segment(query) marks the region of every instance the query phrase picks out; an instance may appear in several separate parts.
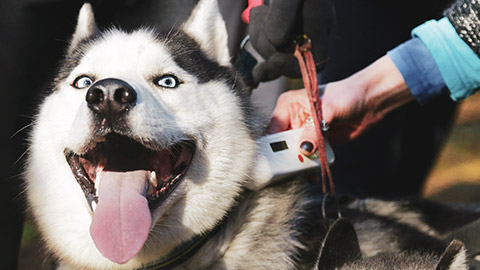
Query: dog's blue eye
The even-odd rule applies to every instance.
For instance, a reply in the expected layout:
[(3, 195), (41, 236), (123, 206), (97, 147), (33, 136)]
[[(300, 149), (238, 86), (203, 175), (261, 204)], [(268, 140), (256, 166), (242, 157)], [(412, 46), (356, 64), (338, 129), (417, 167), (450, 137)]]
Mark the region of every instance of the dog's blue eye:
[(89, 77), (85, 75), (84, 75), (77, 77), (74, 81), (73, 86), (78, 89), (82, 89), (88, 87), (93, 84), (93, 80)]
[(154, 82), (156, 85), (167, 88), (175, 88), (179, 85), (179, 81), (178, 80), (175, 76), (171, 75), (165, 75), (155, 79)]

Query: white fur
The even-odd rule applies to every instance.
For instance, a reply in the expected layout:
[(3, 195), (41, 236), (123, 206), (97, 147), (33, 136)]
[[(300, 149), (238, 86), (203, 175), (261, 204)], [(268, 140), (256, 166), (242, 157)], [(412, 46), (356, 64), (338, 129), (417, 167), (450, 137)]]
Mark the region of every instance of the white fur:
[(464, 246), (455, 256), (454, 259), (449, 268), (449, 270), (465, 270), (470, 268), (467, 265), (467, 252)]
[(220, 14), (217, 3), (217, 0), (203, 0), (198, 3), (197, 7), (193, 10), (192, 15), (183, 26), (184, 31), (192, 37), (199, 43), (212, 59), (225, 66), (230, 66), (230, 57), (228, 49), (228, 37), (225, 24), (222, 17), (217, 15)]

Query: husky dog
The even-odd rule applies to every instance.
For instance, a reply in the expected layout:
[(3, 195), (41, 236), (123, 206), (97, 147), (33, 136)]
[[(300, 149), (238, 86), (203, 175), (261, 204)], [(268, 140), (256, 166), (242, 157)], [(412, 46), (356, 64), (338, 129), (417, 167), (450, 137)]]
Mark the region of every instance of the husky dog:
[(303, 184), (295, 183), (254, 192), (255, 182), (252, 178), (258, 138), (263, 129), (250, 106), (249, 93), (231, 67), (225, 26), (215, 0), (201, 0), (181, 29), (162, 34), (146, 28), (128, 33), (116, 29), (100, 32), (96, 26), (91, 6), (87, 3), (81, 8), (77, 25), (65, 58), (52, 90), (42, 103), (31, 138), (31, 146), (26, 175), (26, 187), (29, 204), (48, 249), (58, 258), (59, 264), (79, 269), (116, 269), (157, 268), (177, 266), (181, 269), (293, 269), (315, 243), (309, 235), (309, 242), (301, 240), (310, 232), (302, 223), (310, 223), (310, 218), (303, 214), (308, 198), (300, 195)]
[[(25, 184), (29, 205), (47, 247), (62, 269), (317, 269), (318, 254), (328, 228), (319, 212), (317, 193), (306, 181), (299, 178), (260, 187), (255, 181), (257, 149), (256, 141), (265, 129), (250, 102), (250, 94), (231, 66), (227, 45), (227, 33), (215, 0), (201, 0), (187, 21), (179, 28), (166, 33), (143, 29), (128, 33), (117, 29), (98, 31), (91, 7), (86, 3), (80, 11), (77, 26), (52, 90), (41, 105), (31, 137)], [(379, 201), (363, 201), (361, 205), (350, 204), (342, 211), (351, 216), (359, 235), (362, 254), (375, 257), (380, 251), (397, 252), (428, 243), (427, 249), (442, 252), (448, 243), (433, 233), (435, 228), (421, 220), (421, 213), (414, 213), (405, 205)], [(412, 237), (402, 242), (405, 230), (411, 224)], [(420, 233), (432, 241), (412, 241)], [(377, 231), (383, 231), (377, 238), (371, 236)]]

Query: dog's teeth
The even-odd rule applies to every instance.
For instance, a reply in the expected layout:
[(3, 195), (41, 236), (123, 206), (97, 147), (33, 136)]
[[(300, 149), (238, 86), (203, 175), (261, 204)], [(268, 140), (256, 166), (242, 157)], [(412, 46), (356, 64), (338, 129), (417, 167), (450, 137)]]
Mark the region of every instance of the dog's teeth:
[[(96, 177), (94, 184), (95, 189), (96, 193), (98, 193), (98, 189), (100, 181), (101, 173), (101, 171), (99, 170), (97, 170)], [(97, 194), (96, 194), (97, 196), (99, 195)]]
[(158, 182), (156, 174), (155, 170), (154, 172), (153, 170), (150, 174), (150, 176), (149, 181), (151, 186), (155, 189), (157, 188)]
[(95, 192), (98, 197), (98, 189), (100, 181), (101, 175), (102, 170), (103, 172), (103, 166), (98, 166), (96, 169), (96, 177), (94, 182)]
[(95, 212), (97, 205), (97, 203), (96, 202), (92, 200), (91, 205), (91, 209), (92, 207), (93, 212)]
[(155, 193), (158, 185), (157, 177), (156, 176), (156, 172), (154, 171), (152, 171), (150, 172), (149, 185), (147, 185), (146, 191), (148, 195), (151, 195)]

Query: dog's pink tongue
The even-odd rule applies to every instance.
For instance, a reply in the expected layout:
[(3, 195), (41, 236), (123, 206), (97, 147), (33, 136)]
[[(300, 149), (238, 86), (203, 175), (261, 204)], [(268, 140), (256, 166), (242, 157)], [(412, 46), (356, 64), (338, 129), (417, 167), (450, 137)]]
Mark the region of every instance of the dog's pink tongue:
[(117, 172), (105, 171), (100, 174), (100, 181), (98, 189), (98, 204), (95, 210), (92, 223), (90, 227), (90, 233), (98, 250), (108, 259), (119, 264), (123, 264), (127, 262), (137, 254), (143, 246), (148, 236), (151, 226), (152, 220), (147, 200), (145, 196), (145, 187), (148, 182), (149, 172), (145, 171)]

